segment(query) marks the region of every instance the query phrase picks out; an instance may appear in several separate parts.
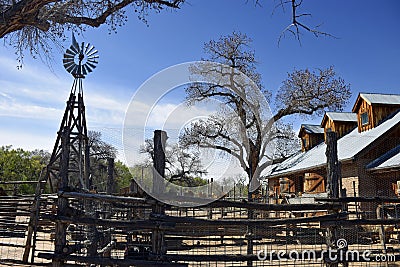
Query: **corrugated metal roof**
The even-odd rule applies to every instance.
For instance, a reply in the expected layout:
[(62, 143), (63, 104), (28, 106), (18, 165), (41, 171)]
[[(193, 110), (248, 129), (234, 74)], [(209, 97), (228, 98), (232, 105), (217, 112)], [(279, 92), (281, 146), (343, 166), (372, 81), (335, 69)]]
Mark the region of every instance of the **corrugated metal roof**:
[[(351, 159), (365, 148), (390, 129), (396, 126), (400, 127), (400, 111), (398, 113), (378, 126), (368, 131), (359, 133), (357, 128), (348, 134), (338, 140), (338, 157), (340, 161), (343, 161)], [(279, 164), (274, 165), (261, 175), (267, 178), (304, 170), (310, 170), (314, 168), (321, 167), (326, 164), (326, 154), (325, 156), (326, 147), (326, 143), (322, 143), (317, 146), (305, 152), (300, 152)]]
[(326, 112), (326, 114), (331, 120), (336, 121), (342, 121), (357, 122), (357, 115), (356, 113), (348, 112)]
[(304, 124), (303, 125), (302, 123), (301, 128), (305, 128), (303, 129), (308, 133), (317, 133), (319, 134), (324, 133), (324, 129), (320, 127), (320, 125)]
[(400, 146), (398, 146), (383, 155), (373, 161), (366, 166), (368, 170), (376, 170), (385, 169), (389, 168), (400, 167)]
[(392, 157), (383, 163), (376, 167), (378, 169), (391, 168), (396, 167), (400, 167), (400, 153), (398, 153), (398, 154)]
[(400, 95), (388, 94), (381, 94), (365, 93), (361, 93), (360, 96), (364, 99), (370, 104), (399, 104), (400, 106)]

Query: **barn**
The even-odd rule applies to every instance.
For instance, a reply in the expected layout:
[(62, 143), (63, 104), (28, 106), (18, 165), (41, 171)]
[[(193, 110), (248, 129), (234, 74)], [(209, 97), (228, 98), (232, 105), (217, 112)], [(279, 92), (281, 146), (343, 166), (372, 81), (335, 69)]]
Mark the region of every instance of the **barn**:
[[(323, 196), (326, 191), (326, 146), (323, 135), (329, 130), (337, 132), (338, 138), (338, 158), (341, 163), (342, 189), (342, 196), (379, 197), (395, 197), (400, 195), (400, 95), (360, 93), (353, 107), (352, 112), (326, 112), (320, 125), (313, 125), (303, 124), (298, 132), (302, 142), (302, 151), (283, 161), (270, 167), (264, 178), (268, 180), (268, 195), (269, 203), (310, 203), (317, 196)], [(376, 207), (365, 203), (359, 208), (365, 218), (375, 217)]]

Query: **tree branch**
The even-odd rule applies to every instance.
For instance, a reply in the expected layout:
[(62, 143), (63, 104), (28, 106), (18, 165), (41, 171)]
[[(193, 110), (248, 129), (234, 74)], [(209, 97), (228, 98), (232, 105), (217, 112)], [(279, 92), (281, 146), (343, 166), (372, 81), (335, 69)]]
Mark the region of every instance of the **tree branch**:
[(321, 31), (317, 29), (320, 25), (319, 25), (314, 28), (312, 28), (299, 21), (299, 18), (306, 16), (311, 16), (311, 14), (309, 13), (304, 13), (298, 14), (298, 9), (302, 4), (303, 0), (300, 0), (298, 3), (297, 0), (287, 0), (289, 1), (282, 2), (276, 6), (282, 6), (283, 9), (285, 3), (286, 4), (291, 3), (291, 8), (292, 16), (291, 14), (292, 21), (281, 33), (278, 39), (278, 47), (280, 44), (280, 40), (284, 37), (286, 32), (290, 32), (298, 41), (301, 46), (300, 31), (300, 29), (303, 29), (314, 34), (315, 37), (325, 36), (327, 37), (331, 37), (337, 39), (337, 37), (333, 35), (323, 31)]

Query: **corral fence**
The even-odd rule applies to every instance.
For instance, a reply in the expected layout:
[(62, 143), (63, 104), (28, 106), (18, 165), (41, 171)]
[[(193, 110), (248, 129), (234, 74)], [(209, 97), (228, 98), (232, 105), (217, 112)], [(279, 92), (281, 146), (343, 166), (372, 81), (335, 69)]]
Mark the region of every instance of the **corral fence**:
[[(0, 263), (50, 264), (57, 266), (163, 266), (304, 266), (308, 265), (321, 266), (395, 266), (400, 262), (400, 222), (398, 215), (400, 208), (399, 199), (365, 198), (317, 199), (317, 204), (271, 204), (227, 201), (222, 199), (204, 206), (189, 208), (163, 205), (160, 213), (156, 207), (161, 205), (152, 198), (127, 197), (77, 192), (67, 192), (61, 191), (57, 194), (42, 195), (38, 221), (32, 240), (28, 240), (27, 233), (33, 198), (26, 196), (4, 196), (0, 198)], [(376, 207), (375, 217), (348, 207), (368, 203)], [(182, 201), (196, 201), (195, 198), (182, 197)], [(248, 219), (249, 210), (253, 215), (253, 219)]]

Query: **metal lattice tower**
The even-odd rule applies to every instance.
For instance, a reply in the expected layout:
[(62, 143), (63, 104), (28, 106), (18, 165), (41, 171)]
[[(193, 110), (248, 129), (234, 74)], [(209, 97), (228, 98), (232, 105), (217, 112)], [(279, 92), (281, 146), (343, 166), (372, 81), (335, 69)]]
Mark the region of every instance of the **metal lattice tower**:
[(57, 192), (60, 186), (64, 188), (68, 187), (74, 190), (88, 190), (90, 186), (90, 172), (89, 145), (88, 134), (86, 122), (85, 107), (83, 95), (83, 86), (82, 81), (88, 73), (92, 72), (98, 63), (98, 51), (92, 46), (83, 42), (79, 46), (73, 34), (72, 39), (72, 45), (66, 50), (63, 60), (63, 64), (66, 70), (73, 75), (74, 79), (70, 94), (66, 104), (66, 108), (61, 122), (54, 147), (48, 164), (39, 181), (35, 194), (35, 199), (31, 214), (30, 225), (28, 230), (27, 241), (23, 260), (27, 262), (32, 247), (32, 260), (33, 262), (34, 248), (31, 244), (35, 242), (36, 230), (40, 213), (40, 198), (48, 182), (51, 193)]

